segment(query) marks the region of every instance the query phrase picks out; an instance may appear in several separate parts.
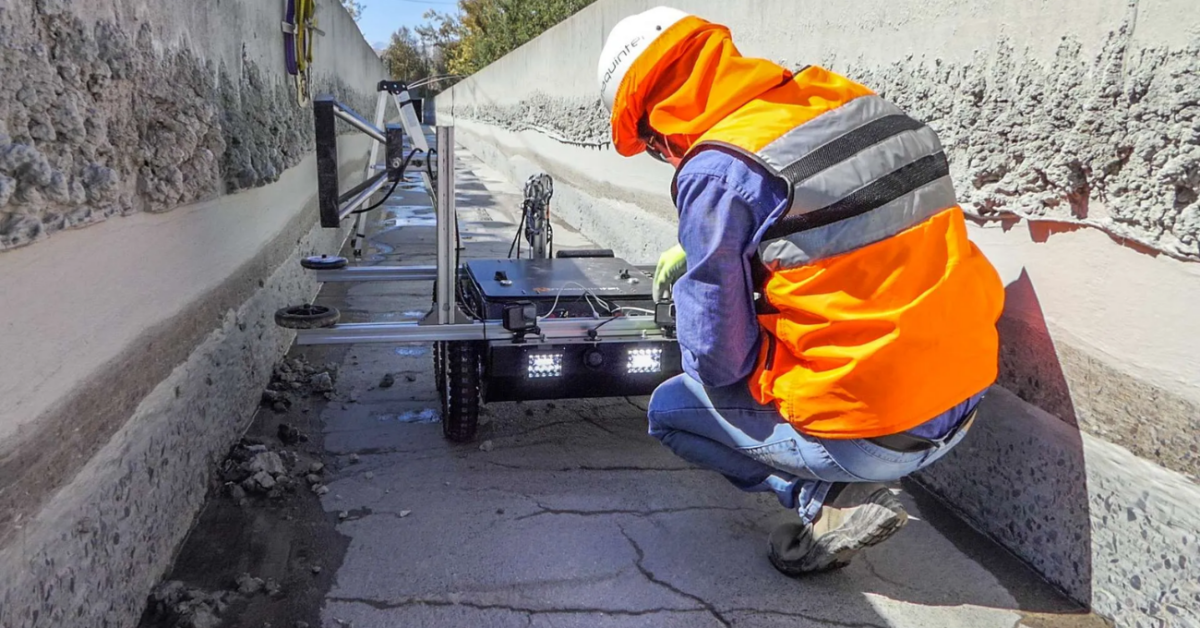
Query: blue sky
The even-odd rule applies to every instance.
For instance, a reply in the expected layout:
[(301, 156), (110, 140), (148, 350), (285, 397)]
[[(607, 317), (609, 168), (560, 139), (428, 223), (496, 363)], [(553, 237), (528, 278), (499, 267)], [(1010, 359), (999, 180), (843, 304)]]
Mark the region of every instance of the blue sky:
[(413, 27), (424, 22), (422, 16), (425, 11), (433, 9), (443, 12), (457, 12), (457, 2), (450, 0), (360, 0), (366, 7), (358, 23), (367, 41), (373, 45), (389, 42), (391, 34), (401, 26)]

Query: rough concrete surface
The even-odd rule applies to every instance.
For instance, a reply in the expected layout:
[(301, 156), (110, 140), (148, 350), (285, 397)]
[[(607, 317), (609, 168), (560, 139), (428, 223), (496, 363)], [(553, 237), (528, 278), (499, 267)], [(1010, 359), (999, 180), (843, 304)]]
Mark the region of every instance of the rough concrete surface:
[[(292, 335), (274, 326), (273, 313), (280, 306), (310, 299), (315, 284), (298, 266), (299, 256), (338, 249), (347, 232), (317, 228), (313, 160), (310, 156), (271, 185), (160, 215), (145, 214), (59, 237), (38, 246), (5, 253), (1, 290), (25, 307), (2, 309), (4, 355), (23, 355), (21, 371), (7, 371), (0, 385), (8, 402), (0, 415), (4, 446), (0, 451), (0, 571), (6, 584), (0, 604), (0, 626), (128, 626), (143, 609), (146, 591), (165, 569), (201, 502), (212, 466), (245, 427), (274, 361), (285, 351)], [(361, 172), (366, 143), (350, 137), (342, 141), (344, 168), (355, 175)], [(39, 297), (52, 276), (61, 290), (51, 298)], [(137, 257), (127, 252), (129, 242), (140, 242)]]
[[(226, 312), (237, 309), (263, 287), (278, 266), (295, 253), (316, 217), (314, 190), (305, 183), (314, 179), (315, 162), (311, 157), (275, 184), (162, 215), (144, 214), (6, 254), (3, 261), (9, 272), (0, 276), (0, 292), (23, 306), (0, 308), (0, 322), (9, 332), (0, 337), (0, 354), (21, 357), (21, 368), (8, 370), (0, 381), (0, 394), (7, 400), (0, 412), (0, 541), (9, 541), (16, 526), (86, 464), (128, 420), (140, 402), (222, 322)], [(362, 167), (366, 143), (349, 138), (344, 143), (345, 167)], [(128, 243), (137, 242), (139, 255), (128, 254)], [(44, 286), (55, 284), (58, 291), (47, 297)]]
[[(896, 539), (864, 554), (845, 571), (796, 581), (775, 573), (766, 560), (765, 537), (773, 525), (796, 516), (768, 498), (740, 493), (718, 476), (687, 466), (645, 433), (645, 398), (492, 404), (485, 407), (479, 440), (456, 446), (442, 439), (428, 344), (339, 347), (295, 347), (290, 355), (316, 361), (341, 360), (332, 402), (315, 404), (305, 420), (322, 428), (315, 437), (325, 461), (324, 517), (285, 522), (286, 508), (249, 503), (236, 518), (204, 517), (169, 578), (191, 587), (228, 588), (239, 571), (279, 578), (304, 574), (317, 585), (302, 583), (276, 600), (261, 596), (222, 615), (227, 627), (259, 628), (266, 616), (274, 624), (365, 628), (389, 626), (676, 626), (1079, 627), (1105, 624), (1066, 602), (1011, 557), (956, 520), (918, 489), (904, 499), (915, 518)], [(516, 225), (517, 189), (461, 149), (458, 155), (458, 206), (466, 256), (504, 256)], [(433, 262), (433, 220), (426, 196), (408, 190), (392, 199), (372, 221), (366, 264), (425, 264)], [(352, 322), (415, 319), (430, 307), (428, 283), (327, 284), (317, 302), (338, 307)], [(260, 522), (250, 557), (219, 550), (221, 561), (204, 557), (214, 538), (248, 536), (241, 521)], [(339, 556), (316, 552), (309, 541), (284, 531), (308, 526), (337, 526)], [(585, 247), (590, 243), (563, 224), (556, 225), (556, 246)], [(279, 414), (261, 411), (251, 433), (268, 435)], [(206, 512), (230, 512), (229, 497), (217, 494)], [(314, 577), (305, 572), (319, 554), (323, 569)], [(301, 615), (316, 598), (320, 616)]]
[[(1200, 41), (1183, 50), (1142, 49), (1131, 55), (1128, 23), (1108, 39), (1099, 59), (1084, 58), (1079, 41), (1063, 40), (1055, 63), (1047, 68), (1022, 56), (1008, 44), (993, 59), (979, 58), (973, 65), (909, 58), (881, 68), (832, 57), (823, 65), (870, 86), (937, 130), (947, 150), (960, 199), (983, 217), (1005, 214), (1088, 225), (1184, 259), (1200, 260), (1200, 73), (1193, 60), (1200, 54)], [(598, 98), (554, 98), (535, 91), (516, 105), (478, 103), (455, 106), (450, 113), (457, 118), (487, 123), (510, 131), (539, 130), (568, 143), (602, 147), (611, 145), (609, 119)]]
[[(1200, 404), (1119, 370), (1070, 344), (1055, 344), (1045, 324), (1030, 323), (1017, 317), (1004, 317), (999, 324), (1001, 339), (1001, 366), (999, 383), (1023, 399), (1048, 412), (1067, 424), (1112, 444), (1126, 448), (1138, 456), (1189, 477), (1200, 484), (1200, 432), (1196, 428), (1196, 417), (1200, 416)], [(1019, 285), (1010, 287), (1009, 293), (1022, 289)], [(1057, 356), (1057, 360), (1045, 360), (1046, 356)]]
[[(1159, 46), (1133, 41), (1140, 3), (1134, 0), (1095, 52), (1088, 53), (1077, 36), (1062, 36), (1052, 60), (1046, 63), (1023, 48), (1024, 43), (1003, 35), (964, 60), (951, 60), (937, 53), (900, 55), (880, 64), (876, 55), (849, 48), (826, 49), (816, 59), (799, 53), (807, 45), (778, 39), (767, 50), (751, 45), (746, 52), (769, 57), (795, 69), (815, 62), (865, 83), (940, 132), (962, 200), (983, 217), (1000, 213), (1086, 225), (1183, 259), (1200, 260), (1200, 70), (1193, 61), (1200, 52), (1200, 34), (1183, 46)], [(476, 89), (486, 78), (469, 80), (451, 90), (465, 96), (441, 98), (449, 114), (513, 130), (540, 129), (568, 141), (601, 146), (609, 139), (607, 118), (594, 89), (571, 96), (545, 94), (538, 86), (501, 95), (495, 87)], [(596, 57), (609, 24), (598, 17), (607, 7), (591, 7), (572, 20), (592, 32)], [(717, 20), (727, 8), (717, 9), (708, 2), (682, 2), (680, 7)], [(607, 3), (635, 11), (642, 2)], [(745, 16), (732, 25), (745, 29)]]
[[(273, 312), (284, 303), (307, 300), (315, 285), (297, 264), (301, 253), (338, 247), (346, 233), (310, 227), (315, 221), (315, 204), (296, 218), (305, 228), (299, 241), (288, 240), (281, 265), (261, 279), (261, 288), (217, 313), (217, 329), (182, 350), (187, 359), (172, 368), (137, 404), (131, 415), (114, 426), (116, 433), (88, 431), (89, 443), (69, 443), (79, 450), (56, 451), (52, 444), (40, 443), (36, 451), (45, 462), (57, 459), (60, 464), (86, 463), (65, 477), (73, 478), (37, 511), (29, 512), (44, 497), (30, 471), (44, 469), (40, 462), (5, 478), (6, 542), (0, 550), (0, 575), (5, 584), (0, 601), (0, 625), (24, 628), (131, 626), (145, 606), (145, 596), (169, 564), (203, 500), (210, 470), (244, 429), (274, 363), (290, 343), (292, 334), (273, 325)], [(63, 481), (56, 472), (50, 479)]]
[[(0, 8), (0, 74), (8, 88), (0, 91), (0, 250), (21, 246), (54, 232), (140, 211), (162, 212), (187, 203), (272, 182), (311, 150), (311, 110), (297, 105), (295, 87), (283, 71), (281, 58), (257, 56), (236, 38), (241, 32), (257, 39), (259, 29), (281, 50), (279, 6), (261, 7), (236, 32), (182, 46), (162, 41), (163, 20), (180, 20), (180, 15), (149, 14), (133, 0), (102, 1), (115, 11), (110, 18), (62, 0), (36, 0)], [(316, 67), (314, 92), (331, 93), (363, 110), (373, 102), (373, 84), (358, 79), (366, 65), (352, 73), (332, 72), (338, 65), (348, 67), (357, 59), (348, 53), (344, 59)], [(215, 51), (232, 46), (242, 53), (231, 60)], [(356, 42), (342, 38), (346, 50), (353, 50)]]
[(466, 104), (461, 107), (454, 107), (450, 112), (457, 120), (473, 120), (514, 132), (535, 130), (565, 143), (597, 147), (611, 146), (611, 128), (609, 116), (597, 98), (580, 97), (575, 99), (555, 98), (536, 91), (517, 104), (509, 105), (485, 103), (481, 104)]
[[(123, 424), (140, 401), (220, 323), (223, 312), (240, 307), (295, 248), (312, 221), (312, 163), (300, 163), (309, 146), (311, 111), (298, 105), (285, 77), (280, 26), (282, 4), (268, 3), (205, 4), (135, 0), (40, 0), (0, 5), (0, 75), (7, 88), (0, 91), (0, 249), (23, 244), (66, 226), (89, 224), (111, 214), (144, 212), (82, 238), (61, 236), (62, 246), (32, 247), (3, 254), (0, 354), (22, 356), (20, 369), (7, 370), (0, 384), (6, 403), (0, 410), (0, 539), (8, 539), (15, 524), (90, 459)], [(384, 69), (342, 7), (331, 4), (317, 14), (321, 28), (314, 70), (319, 89), (332, 89), (349, 101), (365, 104)], [(297, 165), (286, 184), (258, 188), (255, 195), (219, 196), (222, 192), (275, 182)], [(362, 152), (365, 145), (349, 138), (345, 148)], [(168, 218), (157, 214), (185, 205)]]
[(918, 476), (921, 482), (956, 506), (979, 529), (999, 540), (1076, 599), (1091, 599), (1092, 609), (1124, 626), (1200, 626), (1200, 510), (1200, 486), (1190, 479), (1141, 459), (1123, 448), (1079, 432), (1000, 387), (994, 387), (969, 438), (938, 464)]

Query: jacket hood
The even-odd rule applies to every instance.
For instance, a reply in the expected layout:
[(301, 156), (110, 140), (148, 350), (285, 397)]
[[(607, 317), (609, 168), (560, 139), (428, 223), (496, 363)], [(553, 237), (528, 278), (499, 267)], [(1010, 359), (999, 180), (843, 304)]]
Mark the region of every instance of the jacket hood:
[(622, 81), (616, 96), (611, 119), (614, 147), (623, 156), (634, 156), (646, 148), (638, 133), (638, 122), (647, 116), (650, 127), (690, 149), (694, 141), (719, 122), (749, 102), (792, 78), (790, 71), (770, 61), (744, 57), (734, 45), (728, 28), (693, 16), (679, 21), (660, 36), (638, 57)]

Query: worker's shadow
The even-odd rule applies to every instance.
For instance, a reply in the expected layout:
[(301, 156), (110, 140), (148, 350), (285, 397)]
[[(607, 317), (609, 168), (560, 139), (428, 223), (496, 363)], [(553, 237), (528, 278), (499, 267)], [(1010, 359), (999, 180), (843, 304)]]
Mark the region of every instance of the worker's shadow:
[[(921, 520), (912, 522), (899, 537), (868, 552), (862, 568), (868, 570), (857, 583), (884, 597), (925, 605), (972, 605), (1043, 613), (1072, 614), (1084, 612), (1054, 590), (1059, 588), (1076, 601), (1091, 601), (1092, 557), (1087, 483), (1081, 435), (1068, 384), (1031, 279), (1024, 273), (1006, 289), (1006, 311), (999, 325), (1001, 336), (1000, 385), (1016, 396), (997, 391), (986, 401), (977, 426), (952, 453), (906, 485)], [(948, 502), (972, 514), (968, 517), (956, 517), (917, 484), (930, 487)], [(971, 526), (1011, 548), (1018, 548), (1019, 560), (1001, 550)], [(1024, 401), (1046, 412), (1018, 411)], [(1055, 586), (1042, 582), (1036, 572), (1048, 573)]]

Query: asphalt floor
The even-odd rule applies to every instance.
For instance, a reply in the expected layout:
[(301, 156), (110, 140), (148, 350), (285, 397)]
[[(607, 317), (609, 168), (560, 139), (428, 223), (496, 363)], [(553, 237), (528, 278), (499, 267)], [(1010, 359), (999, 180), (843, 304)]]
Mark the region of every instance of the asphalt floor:
[[(271, 444), (281, 422), (302, 430), (309, 440), (295, 447), (305, 459), (324, 461), (322, 496), (303, 490), (278, 500), (250, 499), (240, 505), (216, 487), (169, 577), (206, 590), (230, 587), (242, 572), (278, 581), (281, 592), (233, 602), (221, 616), (221, 625), (242, 628), (448, 626), (696, 627), (701, 626), (978, 627), (983, 628), (1103, 626), (1103, 622), (1071, 603), (1011, 555), (958, 520), (950, 511), (910, 482), (898, 487), (913, 519), (895, 538), (858, 556), (848, 568), (797, 580), (775, 572), (766, 559), (766, 537), (774, 526), (796, 517), (768, 496), (744, 494), (713, 473), (689, 466), (646, 434), (645, 397), (488, 404), (476, 443), (456, 444), (443, 440), (429, 344), (295, 346), (288, 357), (338, 365), (332, 399), (316, 397), (279, 412), (263, 407), (248, 435)], [(468, 258), (505, 257), (519, 218), (521, 191), (459, 147), (457, 163), (459, 221)], [(417, 185), (406, 185), (370, 218), (364, 265), (434, 264), (434, 220), (428, 199)], [(316, 302), (339, 308), (347, 322), (417, 319), (430, 308), (429, 282), (327, 283)], [(559, 223), (554, 234), (559, 247), (591, 247), (586, 238)]]

